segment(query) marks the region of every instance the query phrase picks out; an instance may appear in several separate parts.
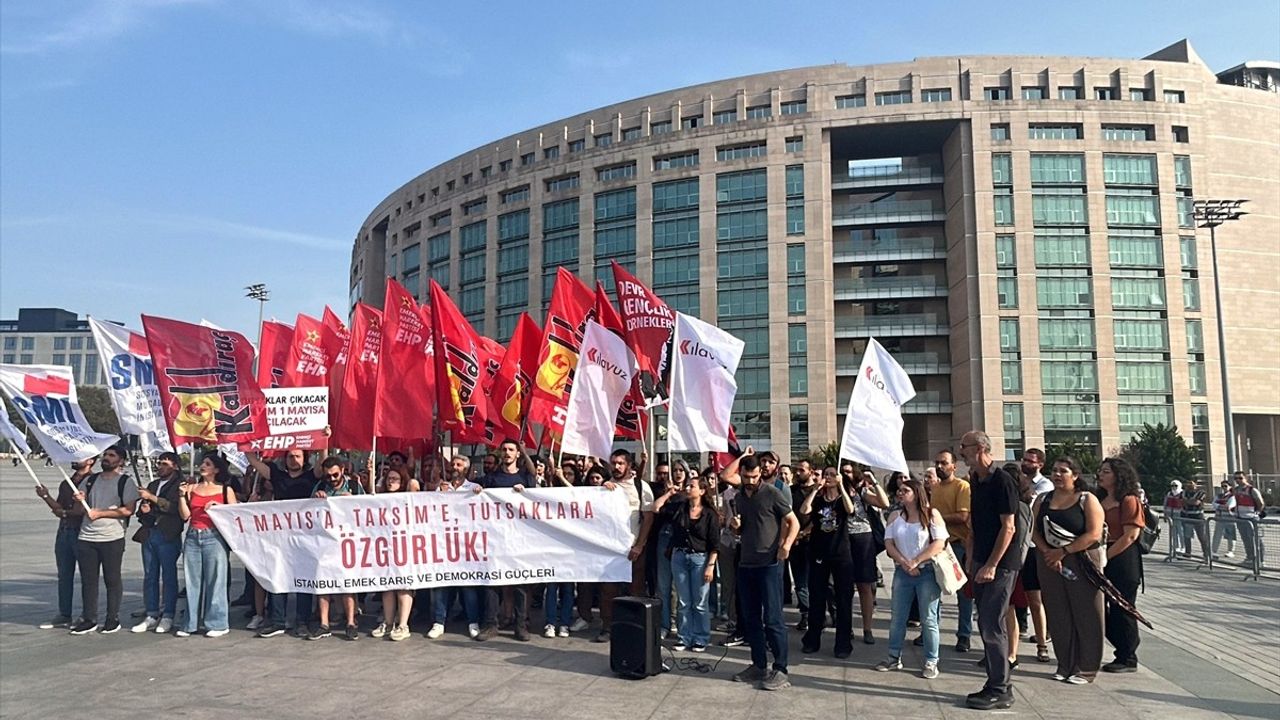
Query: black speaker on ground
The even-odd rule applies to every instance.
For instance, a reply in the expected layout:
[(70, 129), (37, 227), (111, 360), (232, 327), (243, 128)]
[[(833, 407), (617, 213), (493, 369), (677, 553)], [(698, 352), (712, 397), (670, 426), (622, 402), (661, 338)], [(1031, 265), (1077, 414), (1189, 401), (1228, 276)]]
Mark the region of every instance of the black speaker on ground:
[(655, 675), (666, 670), (662, 663), (660, 646), (656, 635), (659, 624), (660, 604), (659, 599), (628, 596), (616, 598), (613, 603), (613, 618), (611, 627), (610, 666), (612, 671), (622, 677), (637, 679)]

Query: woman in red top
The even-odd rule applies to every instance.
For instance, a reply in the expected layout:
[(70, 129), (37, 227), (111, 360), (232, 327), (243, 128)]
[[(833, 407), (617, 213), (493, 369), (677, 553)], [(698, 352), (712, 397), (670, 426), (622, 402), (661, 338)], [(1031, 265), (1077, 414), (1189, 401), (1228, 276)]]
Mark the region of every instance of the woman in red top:
[[(1108, 534), (1105, 575), (1128, 602), (1136, 604), (1136, 594), (1143, 575), (1140, 547), (1137, 541), (1145, 522), (1143, 509), (1139, 494), (1141, 490), (1137, 473), (1131, 464), (1121, 458), (1107, 458), (1100, 466), (1097, 475)], [(1135, 672), (1137, 667), (1136, 649), (1140, 643), (1137, 622), (1133, 616), (1108, 602), (1106, 610), (1106, 638), (1115, 648), (1115, 660), (1103, 666), (1102, 671), (1112, 673)]]
[(209, 517), (208, 508), (218, 504), (236, 504), (235, 492), (228, 492), (227, 484), (230, 479), (229, 464), (219, 455), (206, 455), (198, 469), (198, 481), (180, 486), (179, 513), (189, 523), (183, 551), (187, 599), (187, 615), (184, 626), (175, 633), (179, 637), (187, 637), (198, 630), (202, 614), (207, 638), (220, 637), (228, 633), (228, 601), (227, 588), (230, 550)]

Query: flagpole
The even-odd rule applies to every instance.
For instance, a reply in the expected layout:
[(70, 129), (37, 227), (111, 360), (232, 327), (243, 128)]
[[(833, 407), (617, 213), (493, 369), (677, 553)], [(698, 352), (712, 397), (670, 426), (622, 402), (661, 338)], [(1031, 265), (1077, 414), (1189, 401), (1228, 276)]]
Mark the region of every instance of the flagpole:
[[(376, 456), (377, 452), (377, 437), (375, 433), (372, 439), (372, 447), (370, 452), (370, 456), (373, 461), (373, 472), (370, 478), (370, 494), (376, 494), (376, 486), (377, 464)], [(407, 482), (403, 483), (403, 485), (407, 486)]]
[[(63, 477), (65, 482), (72, 488), (73, 492), (79, 492), (80, 490), (71, 479), (61, 464), (55, 463)], [(90, 509), (85, 498), (83, 498), (79, 501), (86, 512), (86, 516), (90, 511)], [(31, 466), (27, 465), (29, 472)], [(35, 477), (33, 472), (31, 476)], [(26, 464), (24, 459), (24, 465)]]

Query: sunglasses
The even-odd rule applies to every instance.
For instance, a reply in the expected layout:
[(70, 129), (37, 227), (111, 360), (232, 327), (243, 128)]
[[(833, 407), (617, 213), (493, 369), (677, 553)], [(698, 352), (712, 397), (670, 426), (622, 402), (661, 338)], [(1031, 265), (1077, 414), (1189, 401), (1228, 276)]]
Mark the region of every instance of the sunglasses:
[(336, 473), (326, 473), (327, 477), (334, 480), (338, 479), (342, 477), (342, 472)]

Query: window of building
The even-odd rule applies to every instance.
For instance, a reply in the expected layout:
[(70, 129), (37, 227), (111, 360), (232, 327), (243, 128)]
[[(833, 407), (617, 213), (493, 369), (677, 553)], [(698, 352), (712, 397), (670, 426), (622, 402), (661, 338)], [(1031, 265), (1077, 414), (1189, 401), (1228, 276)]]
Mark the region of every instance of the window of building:
[(451, 224), (451, 211), (445, 211), (435, 215), (430, 218), (430, 225), (434, 228), (449, 227)]
[(912, 92), (908, 90), (906, 91), (895, 91), (875, 93), (875, 104), (878, 106), (884, 106), (906, 104), (912, 104)]
[[(65, 350), (67, 345), (67, 338), (63, 336), (59, 336), (53, 338), (53, 349), (57, 351)], [(11, 338), (7, 338), (6, 341), (11, 340)], [(63, 364), (61, 363), (55, 363), (56, 364)]]
[(1058, 89), (1058, 98), (1061, 100), (1069, 101), (1082, 100), (1084, 95), (1083, 88), (1076, 86), (1060, 86)]
[(513, 165), (513, 161), (510, 159), (499, 161), (499, 172), (506, 172), (510, 171)]
[(467, 253), (472, 251), (484, 249), (487, 243), (486, 221), (483, 220), (461, 227), (459, 231), (459, 243), (460, 253)]
[(1115, 89), (1111, 87), (1094, 87), (1094, 100), (1108, 101), (1117, 100), (1117, 95)]
[(1180, 246), (1180, 256), (1182, 269), (1187, 270), (1192, 270), (1198, 268), (1198, 259), (1195, 236), (1182, 236), (1179, 238)]
[(33, 364), (33, 355), (29, 353), (23, 353), (19, 355), (19, 364)]
[(1000, 318), (998, 323), (999, 331), (999, 347), (1002, 352), (1020, 352), (1020, 341), (1018, 320), (1015, 318)]
[(456, 183), (453, 179), (446, 182), (446, 191), (452, 191), (455, 189)]
[(713, 112), (712, 119), (713, 124), (718, 125), (732, 123), (737, 121), (737, 113), (736, 109), (730, 109)]
[(1113, 323), (1115, 350), (1120, 351), (1132, 350), (1137, 351), (1154, 351), (1163, 352), (1168, 350), (1167, 326), (1165, 319), (1154, 319), (1146, 320), (1117, 318)]
[(569, 140), (567, 149), (570, 154), (581, 152), (585, 150), (586, 144), (585, 139)]
[(940, 88), (936, 89), (926, 89), (922, 90), (922, 102), (926, 103), (943, 102), (948, 102), (952, 100), (952, 92), (950, 88)]
[(1041, 350), (1074, 350), (1092, 349), (1096, 346), (1093, 320), (1088, 318), (1046, 318), (1042, 317), (1039, 321), (1039, 337)]
[(1110, 232), (1108, 236), (1110, 265), (1114, 268), (1161, 268), (1163, 264), (1162, 239), (1156, 231), (1130, 230)]
[(785, 138), (785, 151), (789, 153), (794, 153), (803, 152), (804, 148), (804, 138), (801, 136), (794, 136)]
[(717, 161), (727, 161), (750, 158), (761, 157), (767, 155), (767, 143), (763, 141), (754, 142), (734, 145), (717, 147)]
[(866, 106), (866, 98), (864, 94), (847, 95), (836, 96), (835, 101), (835, 105), (837, 109), (853, 108)]
[(703, 122), (703, 117), (699, 115), (697, 116), (683, 117), (681, 121), (681, 128), (685, 130), (694, 129), (702, 126)]
[(1154, 189), (1108, 187), (1106, 196), (1107, 226), (1159, 226), (1160, 220), (1158, 191)]
[(530, 214), (528, 209), (500, 215), (498, 219), (498, 239), (499, 245), (506, 245), (521, 240), (527, 240), (529, 236), (530, 224)]
[(1104, 180), (1107, 185), (1121, 185), (1154, 186), (1158, 185), (1155, 155), (1121, 154), (1109, 154), (1104, 154)]
[(4, 353), (2, 362), (10, 364), (15, 363), (15, 358), (16, 358), (15, 354), (11, 353)]
[(788, 330), (789, 389), (791, 397), (804, 397), (808, 394), (807, 371), (807, 326), (802, 324), (790, 324)]
[(1088, 224), (1086, 191), (1083, 186), (1076, 187), (1032, 187), (1032, 207), (1033, 227), (1084, 225)]
[(4, 350), (17, 350), (17, 338), (11, 336), (4, 338)]
[(1185, 103), (1185, 95), (1184, 91), (1178, 90), (1163, 90), (1164, 103), (1183, 104)]
[(1189, 143), (1189, 132), (1187, 127), (1183, 126), (1173, 126), (1172, 129), (1173, 138), (1175, 143)]
[(1183, 301), (1183, 307), (1185, 311), (1201, 311), (1201, 301), (1199, 283), (1198, 278), (1185, 275), (1182, 279)]
[(990, 127), (990, 134), (991, 140), (996, 142), (1007, 141), (1010, 139), (1010, 125), (1007, 123), (993, 123)]
[(1024, 100), (1043, 100), (1047, 99), (1048, 93), (1048, 88), (1041, 86), (1023, 86), (1021, 89), (1021, 98)]
[(535, 153), (530, 152), (520, 155), (520, 164), (522, 167), (532, 165), (535, 161)]
[(759, 106), (746, 107), (746, 117), (748, 120), (753, 119), (763, 119), (771, 117), (771, 106), (767, 105), (759, 105)]
[(1083, 136), (1082, 124), (1056, 124), (1032, 123), (1028, 125), (1029, 138), (1035, 140), (1080, 140)]
[(698, 183), (697, 179), (690, 179), (653, 184), (653, 213), (671, 212), (681, 210), (697, 210), (699, 199)]
[(559, 146), (551, 146), (553, 147), (544, 148), (543, 153), (543, 158), (549, 160), (558, 158), (560, 155), (560, 150)]
[(1016, 309), (1018, 305), (1018, 291), (1016, 271), (1011, 269), (999, 268), (997, 274), (997, 308), (1002, 309)]
[(1154, 140), (1154, 127), (1149, 125), (1102, 124), (1102, 139), (1109, 141), (1132, 142), (1145, 142)]
[(1005, 101), (1011, 99), (1011, 92), (1009, 88), (1004, 86), (994, 86), (984, 88), (984, 99), (988, 101)]
[(1153, 100), (1151, 91), (1143, 88), (1131, 88), (1129, 92), (1129, 97), (1130, 101), (1144, 102)]
[(597, 169), (597, 180), (600, 182), (607, 182), (622, 179), (631, 178), (636, 175), (636, 163), (633, 161), (625, 163)]
[(1091, 280), (1086, 274), (1072, 276), (1041, 276), (1036, 278), (1037, 288), (1037, 303), (1039, 308), (1092, 308), (1093, 302)]
[(530, 188), (527, 184), (519, 187), (504, 191), (500, 193), (500, 204), (508, 204), (528, 201), (530, 196)]
[(1188, 319), (1186, 322), (1186, 341), (1188, 353), (1195, 354), (1203, 354), (1205, 350), (1203, 336), (1203, 329), (1202, 320), (1196, 319)]
[[(485, 166), (480, 169), (480, 175), (482, 179), (486, 179), (490, 177), (492, 173), (492, 166)], [(426, 199), (420, 195), (419, 198), (420, 205)]]
[(1014, 215), (1012, 189), (1008, 187), (996, 187), (993, 196), (993, 201), (995, 221), (995, 225), (1000, 226), (1009, 226), (1014, 224)]
[(764, 201), (767, 196), (766, 173), (762, 170), (751, 170), (742, 172), (723, 173), (716, 176), (717, 190), (717, 204), (723, 204), (743, 202)]
[(655, 157), (653, 161), (655, 171), (672, 169), (684, 167), (693, 167), (699, 165), (699, 151), (692, 151), (659, 157)]
[(484, 213), (487, 208), (487, 198), (482, 198), (466, 203), (462, 205), (462, 212), (464, 216), (470, 216)]
[(446, 232), (428, 238), (427, 242), (428, 248), (428, 261), (433, 263), (442, 260), (447, 260), (450, 255), (450, 244), (451, 238), (450, 233)]
[(638, 126), (634, 127), (626, 128), (622, 129), (622, 140), (627, 141), (636, 140), (642, 138), (642, 128)]
[(1022, 393), (1022, 377), (1021, 362), (1017, 360), (1005, 360), (1001, 362), (1001, 368), (1002, 390), (1004, 394), (1011, 394), (1016, 395)]
[(1091, 359), (1074, 359), (1079, 353), (1045, 353), (1041, 359), (1041, 381), (1042, 391), (1046, 393), (1063, 393), (1096, 392), (1098, 388), (1096, 362)]
[(57, 365), (66, 365), (66, 353), (53, 353), (52, 356), (52, 364)]
[(555, 192), (573, 189), (579, 187), (580, 181), (578, 173), (562, 176), (544, 181), (546, 192)]
[(1011, 159), (1011, 155), (1007, 153), (999, 153), (991, 155), (992, 165), (992, 181), (994, 185), (1008, 185), (1012, 183)]
[(670, 120), (664, 121), (651, 122), (650, 127), (650, 135), (658, 135), (670, 133), (672, 130), (672, 124)]
[(807, 113), (807, 100), (795, 100), (780, 103), (780, 113), (783, 115), (792, 115)]

